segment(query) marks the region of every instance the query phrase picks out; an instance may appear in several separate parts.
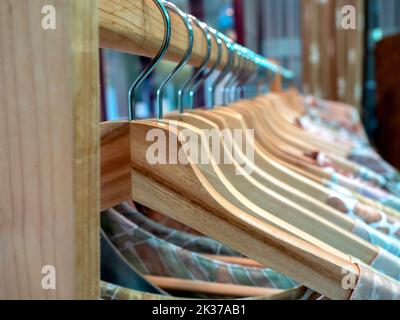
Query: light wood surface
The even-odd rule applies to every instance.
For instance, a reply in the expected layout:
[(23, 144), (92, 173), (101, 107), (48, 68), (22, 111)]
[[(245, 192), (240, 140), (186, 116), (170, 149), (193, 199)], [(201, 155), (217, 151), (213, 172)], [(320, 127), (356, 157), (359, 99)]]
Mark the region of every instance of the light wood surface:
[[(254, 148), (255, 152), (254, 157), (255, 163), (258, 167), (272, 175), (276, 178), (290, 185), (324, 203), (330, 196), (330, 192), (320, 184), (299, 173), (291, 168), (280, 163), (277, 158), (273, 158), (261, 144), (255, 139)], [(255, 129), (252, 124), (248, 126), (243, 115), (230, 108), (218, 108), (211, 111), (214, 112), (224, 117), (225, 122), (224, 126), (227, 127), (242, 130), (251, 127)], [(194, 111), (196, 114), (197, 110)]]
[(266, 297), (275, 295), (284, 292), (284, 290), (268, 288), (240, 285), (221, 283), (189, 280), (156, 276), (149, 275), (145, 275), (144, 278), (162, 289), (167, 290), (188, 292), (197, 293), (209, 294), (230, 297), (244, 298), (245, 297)]
[[(99, 295), (99, 142), (98, 35), (97, 1), (8, 0), (0, 2), (0, 176), (1, 183), (0, 205), (0, 299), (97, 299)], [(56, 10), (56, 30), (45, 30), (41, 28), (42, 15), (41, 10), (44, 5), (54, 5)], [(42, 286), (42, 268), (46, 265), (54, 265), (56, 273), (56, 290), (44, 290)]]
[[(242, 175), (237, 175), (236, 171), (241, 167), (232, 156), (220, 137), (220, 150), (225, 150), (225, 157), (229, 157), (232, 164), (227, 164), (220, 160), (218, 166), (213, 169), (222, 180), (218, 182), (224, 185), (231, 193), (225, 193), (217, 187), (217, 183), (213, 184), (218, 191), (231, 203), (264, 221), (268, 215), (272, 215), (268, 222), (303, 239), (338, 255), (349, 254), (368, 264), (378, 255), (378, 248), (352, 234), (317, 214), (304, 208), (293, 201), (267, 187), (268, 184), (261, 183), (250, 174), (242, 171)], [(202, 135), (201, 129), (210, 129), (210, 123), (196, 115), (188, 113), (174, 113), (167, 115), (181, 121), (175, 122), (178, 128), (185, 128)], [(212, 176), (208, 172), (212, 166), (198, 165), (209, 181), (213, 181)], [(234, 144), (233, 141), (229, 142), (226, 136), (224, 141), (229, 145)], [(336, 213), (336, 221), (344, 215)], [(215, 142), (210, 141), (210, 150)], [(278, 221), (274, 222), (273, 217), (277, 217)], [(239, 205), (245, 203), (245, 208)], [(284, 222), (289, 223), (286, 228)], [(307, 235), (300, 235), (303, 231)], [(335, 252), (334, 248), (340, 251)], [(167, 122), (169, 120), (159, 120)], [(298, 229), (290, 229), (293, 227)]]
[(351, 292), (342, 288), (343, 269), (349, 270), (356, 278), (358, 273), (357, 267), (348, 260), (339, 257), (273, 227), (233, 207), (219, 194), (215, 191), (195, 165), (150, 165), (146, 158), (146, 151), (151, 143), (145, 140), (148, 131), (155, 128), (167, 131), (167, 126), (160, 123), (141, 121), (136, 121), (131, 124), (130, 134), (131, 138), (132, 175), (133, 179), (132, 184), (134, 199), (144, 205), (183, 223), (227, 245), (262, 264), (267, 264), (274, 269), (333, 299), (348, 299)]
[[(109, 48), (141, 56), (154, 57), (160, 49), (164, 35), (164, 25), (162, 15), (156, 4), (151, 0), (99, 0), (100, 35), (100, 47)], [(176, 13), (169, 11), (171, 19), (172, 34), (169, 48), (164, 59), (179, 62), (185, 54), (188, 45), (186, 28), (182, 20)], [(193, 23), (194, 35), (194, 43), (193, 50), (188, 63), (197, 67), (203, 62), (207, 52), (207, 44), (203, 34), (198, 26)], [(217, 60), (218, 51), (215, 40), (212, 36), (212, 49), (209, 66), (214, 65)], [(226, 64), (228, 60), (228, 55), (226, 47), (223, 44), (221, 62), (218, 68), (223, 68)]]

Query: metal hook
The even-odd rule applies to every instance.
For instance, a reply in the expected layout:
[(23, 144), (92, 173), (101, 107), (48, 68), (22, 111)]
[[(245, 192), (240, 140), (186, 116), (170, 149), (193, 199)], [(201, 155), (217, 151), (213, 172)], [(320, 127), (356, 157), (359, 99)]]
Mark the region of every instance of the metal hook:
[(262, 68), (254, 52), (252, 52), (252, 59), (255, 69), (255, 77), (254, 84), (251, 86), (253, 87), (252, 92), (253, 96), (254, 96), (258, 95), (259, 91), (258, 92), (259, 84), (260, 75), (262, 72)]
[(183, 58), (173, 70), (169, 76), (164, 80), (160, 86), (157, 91), (158, 118), (161, 118), (163, 113), (162, 98), (165, 87), (172, 78), (175, 77), (188, 61), (192, 53), (194, 37), (193, 36), (193, 29), (191, 25), (187, 15), (175, 5), (169, 2), (164, 2), (168, 9), (172, 10), (180, 16), (184, 23), (186, 27), (188, 36), (188, 41), (189, 43), (187, 49)]
[(207, 53), (204, 60), (200, 66), (194, 74), (184, 83), (182, 87), (178, 92), (178, 108), (181, 114), (183, 111), (183, 104), (184, 92), (191, 82), (199, 76), (206, 66), (210, 58), (211, 54), (211, 37), (205, 24), (199, 21), (196, 17), (189, 15), (189, 17), (202, 31), (205, 38), (207, 42)]
[(237, 63), (236, 67), (234, 62), (234, 66), (232, 69), (230, 77), (225, 83), (224, 87), (222, 91), (223, 95), (223, 105), (226, 106), (231, 100), (231, 92), (232, 87), (235, 83), (241, 70), (242, 70), (243, 64), (242, 58), (240, 50), (240, 45), (236, 44), (234, 44), (233, 49), (233, 51), (237, 58)]
[(233, 47), (232, 49), (233, 44), (232, 41), (220, 33), (218, 33), (221, 39), (223, 40), (226, 47), (228, 51), (228, 61), (224, 68), (218, 76), (214, 81), (209, 87), (208, 92), (209, 90), (210, 103), (209, 108), (213, 108), (215, 104), (215, 100), (216, 90), (215, 90), (217, 87), (225, 77), (226, 75), (230, 70), (232, 66), (234, 56), (233, 55)]
[(133, 83), (130, 88), (128, 96), (129, 110), (129, 120), (136, 120), (136, 112), (135, 108), (134, 101), (138, 88), (149, 75), (162, 59), (168, 49), (171, 37), (171, 23), (169, 15), (166, 9), (161, 0), (153, 0), (161, 12), (165, 28), (163, 42), (158, 53), (151, 62), (140, 74), (136, 80)]
[(222, 41), (219, 36), (215, 29), (211, 28), (207, 26), (207, 27), (209, 31), (213, 36), (217, 44), (217, 58), (215, 64), (199, 79), (194, 83), (192, 87), (189, 91), (189, 106), (192, 110), (194, 106), (194, 95), (197, 90), (210, 76), (214, 71), (219, 64), (221, 60), (222, 56)]

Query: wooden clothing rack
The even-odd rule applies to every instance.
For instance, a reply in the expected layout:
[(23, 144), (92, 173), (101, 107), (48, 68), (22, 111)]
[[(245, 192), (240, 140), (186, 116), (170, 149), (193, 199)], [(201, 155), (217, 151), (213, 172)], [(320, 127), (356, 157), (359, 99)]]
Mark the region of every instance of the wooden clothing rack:
[[(1, 176), (0, 213), (0, 299), (98, 299), (100, 282), (99, 265), (100, 158), (99, 131), (100, 112), (99, 99), (99, 47), (105, 47), (148, 57), (154, 56), (160, 47), (163, 37), (163, 23), (161, 14), (152, 0), (0, 0), (0, 172)], [(165, 59), (177, 61), (183, 56), (187, 45), (183, 22), (171, 12), (172, 35), (171, 43)], [(198, 67), (206, 53), (206, 45), (198, 28), (194, 27), (194, 48), (189, 63)], [(48, 30), (42, 28), (43, 6), (54, 5), (56, 16), (56, 28)], [(42, 287), (48, 272), (47, 265), (55, 268), (55, 287)], [(227, 64), (227, 49), (223, 46), (221, 68)], [(209, 65), (216, 63), (217, 51), (214, 44)]]

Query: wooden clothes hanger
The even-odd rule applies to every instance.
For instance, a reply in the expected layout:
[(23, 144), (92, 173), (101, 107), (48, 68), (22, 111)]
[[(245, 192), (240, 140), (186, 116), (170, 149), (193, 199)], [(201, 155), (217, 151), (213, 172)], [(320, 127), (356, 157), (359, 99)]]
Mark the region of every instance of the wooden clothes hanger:
[[(290, 117), (287, 116), (290, 114), (290, 106), (293, 105), (293, 101), (289, 100), (280, 94), (270, 94), (256, 98), (263, 103), (270, 101), (268, 110), (269, 111), (264, 119), (274, 119), (274, 121), (270, 121), (272, 126), (275, 123), (279, 122), (279, 118), (281, 119), (280, 123), (285, 129), (281, 133), (292, 132), (291, 136), (297, 137), (301, 137), (302, 140), (310, 141), (311, 145), (325, 153), (334, 166), (345, 171), (356, 175), (366, 168), (347, 159), (347, 157), (354, 145), (353, 143), (344, 140), (337, 136), (336, 132), (331, 131), (331, 134), (341, 143), (333, 143), (317, 135), (305, 131), (294, 124), (295, 120), (302, 114), (298, 113)], [(261, 109), (266, 110), (266, 108), (260, 105)], [(286, 121), (282, 120), (286, 117)], [(306, 151), (308, 150), (304, 149), (302, 150)]]
[[(277, 159), (284, 159), (290, 163), (302, 167), (306, 166), (306, 168), (310, 167), (305, 165), (307, 162), (312, 163), (311, 159), (304, 157), (302, 154), (295, 151), (291, 147), (287, 148), (287, 146), (283, 147), (277, 141), (273, 139), (273, 135), (265, 134), (265, 128), (259, 122), (258, 118), (254, 116), (248, 108), (241, 109), (242, 112), (244, 112), (247, 117), (247, 121), (253, 125), (251, 126), (255, 129), (256, 139), (261, 147), (266, 150)], [(235, 112), (234, 108), (229, 108), (223, 111), (230, 114)], [(310, 168), (314, 170), (319, 170), (315, 168), (311, 167)], [(275, 145), (275, 148), (273, 148), (269, 145)]]
[[(257, 166), (274, 175), (281, 180), (288, 184), (290, 184), (314, 197), (324, 203), (330, 198), (331, 192), (323, 186), (324, 182), (324, 179), (310, 172), (291, 163), (286, 162), (277, 156), (273, 154), (263, 145), (259, 142), (256, 135), (256, 140), (254, 144), (255, 152), (255, 162)], [(229, 128), (240, 129), (244, 130), (253, 127), (253, 129), (258, 128), (254, 121), (253, 123), (254, 117), (246, 113), (247, 109), (240, 113), (230, 108), (220, 108), (211, 111), (225, 117)], [(325, 178), (329, 178), (328, 174)]]
[[(251, 296), (270, 295), (275, 294), (279, 291), (273, 289), (248, 287), (247, 286), (231, 285), (217, 284), (194, 281), (173, 278), (169, 278), (150, 276), (146, 276), (156, 284), (164, 288), (194, 292), (199, 292), (213, 294), (218, 294), (229, 295), (230, 292), (232, 296), (246, 297)], [(183, 13), (179, 11), (173, 4), (166, 3), (167, 7), (183, 17)], [(175, 69), (175, 74), (179, 71), (187, 59), (185, 58)], [(167, 82), (173, 77), (171, 76), (164, 81), (158, 93), (161, 93)], [(109, 129), (114, 130), (116, 123), (112, 123), (105, 131), (107, 134)], [(119, 181), (126, 181), (126, 178), (119, 177)], [(189, 35), (192, 31), (191, 25), (188, 29)], [(195, 21), (199, 27), (203, 27), (196, 20)], [(120, 138), (116, 138), (117, 143), (120, 143)], [(161, 101), (161, 94), (158, 97), (158, 101)], [(116, 133), (119, 130), (115, 130)]]
[[(332, 191), (323, 186), (324, 182), (321, 178), (315, 176), (306, 171), (295, 166), (284, 162), (278, 158), (272, 155), (259, 144), (255, 140), (254, 147), (255, 152), (254, 157), (254, 161), (257, 167), (258, 167), (272, 175), (276, 178), (285, 183), (292, 186), (313, 198), (323, 203), (327, 203), (332, 196)], [(224, 109), (219, 109), (212, 112), (218, 114), (224, 117), (225, 123), (223, 127), (228, 128), (245, 130), (248, 126), (240, 113), (236, 113), (234, 114)], [(368, 204), (365, 200), (359, 200), (362, 202)], [(201, 111), (196, 110), (193, 112), (197, 113)], [(204, 116), (210, 117), (209, 113)]]
[[(312, 173), (311, 177), (315, 180), (315, 176), (319, 176), (328, 180), (331, 176), (331, 174), (317, 167), (310, 164), (309, 158), (303, 156), (301, 152), (296, 151), (292, 146), (288, 146), (281, 142), (283, 141), (273, 138), (279, 136), (279, 133), (285, 132), (280, 128), (274, 132), (275, 131), (267, 130), (276, 127), (275, 120), (272, 125), (270, 123), (262, 127), (258, 130), (260, 134), (263, 130), (265, 135), (261, 135), (261, 141), (268, 142), (268, 146), (264, 145), (267, 149), (269, 145), (273, 145), (276, 147), (268, 149), (273, 153), (279, 158), (279, 156), (283, 159), (285, 159), (291, 163), (301, 167), (301, 168), (306, 169)], [(250, 101), (241, 101), (235, 105), (246, 108), (245, 112), (251, 112), (253, 111), (258, 112), (254, 108), (254, 103), (250, 103), (253, 107), (252, 109), (248, 108), (249, 105), (245, 105)], [(308, 146), (302, 141), (297, 141), (297, 147), (301, 146), (303, 149), (303, 151), (312, 151), (312, 146)], [(261, 119), (270, 119), (268, 116), (264, 118), (260, 112), (257, 118), (252, 121), (258, 122)], [(296, 139), (289, 136), (286, 137), (291, 141)], [(349, 169), (349, 161), (345, 164), (347, 169)], [(343, 166), (344, 164), (339, 161), (339, 165)], [(278, 153), (281, 148), (283, 152)], [(332, 151), (338, 152), (336, 149)], [(303, 161), (299, 161), (301, 157)], [(292, 157), (289, 157), (291, 153)], [(335, 161), (338, 162), (338, 159)]]
[[(358, 257), (369, 264), (378, 253), (378, 249), (365, 241), (361, 241), (351, 233), (339, 229), (333, 224), (326, 223), (327, 221), (291, 201), (265, 186), (272, 185), (271, 180), (263, 179), (261, 183), (250, 174), (246, 174), (243, 176), (236, 175), (237, 169), (241, 167), (236, 163), (234, 159), (231, 159), (232, 165), (218, 164), (222, 174), (236, 187), (238, 191), (253, 203), (247, 210), (250, 210), (257, 205), (266, 210), (272, 212), (275, 216), (280, 217), (294, 226), (298, 226), (301, 229), (323, 241), (344, 252), (348, 250), (349, 253)], [(171, 113), (166, 115), (167, 118), (182, 121), (201, 129), (218, 129), (218, 127), (210, 121), (197, 114), (183, 113)], [(334, 219), (337, 224), (346, 227), (349, 231), (354, 227), (354, 223), (342, 214), (328, 210), (331, 220)], [(290, 186), (278, 186), (279, 191), (290, 189)], [(221, 140), (221, 149), (226, 150), (225, 143)], [(301, 199), (303, 196), (298, 194), (294, 195)], [(228, 144), (235, 147), (235, 143), (229, 142)], [(246, 160), (246, 156), (242, 154), (242, 159)], [(276, 184), (283, 185), (279, 181), (275, 181)], [(237, 151), (237, 153), (241, 153), (239, 147)], [(249, 166), (253, 165), (249, 162)]]
[[(253, 171), (251, 175), (255, 179), (269, 188), (313, 212), (319, 212), (336, 213), (336, 210), (331, 207), (287, 183), (276, 177), (260, 167), (255, 163), (249, 161), (241, 151), (240, 148), (236, 148), (236, 144), (234, 142), (234, 147), (238, 155), (242, 155), (241, 161), (242, 159)], [(225, 130), (227, 129), (232, 130), (229, 126), (223, 114), (220, 115), (216, 112), (211, 112), (197, 109), (192, 111), (189, 115), (196, 119), (196, 117), (201, 117), (197, 119), (204, 119), (204, 123), (208, 123), (213, 128), (220, 130)], [(344, 219), (339, 218), (335, 223), (344, 228), (350, 230), (353, 224), (349, 219)], [(168, 113), (166, 117), (170, 116)]]
[[(318, 233), (323, 237), (331, 232), (330, 240), (335, 243), (341, 239), (340, 234), (345, 232), (333, 225), (327, 225), (326, 222), (311, 213), (306, 212), (300, 207), (290, 202), (285, 198), (269, 190), (260, 184), (257, 185), (255, 180), (251, 186), (246, 179), (252, 179), (247, 175), (241, 176), (235, 175), (235, 171), (242, 168), (239, 166), (226, 166), (222, 164), (217, 166), (215, 159), (211, 158), (211, 153), (207, 145), (205, 148), (211, 162), (210, 164), (196, 164), (214, 187), (220, 193), (233, 205), (257, 218), (272, 224), (308, 241), (315, 243), (324, 248), (340, 255), (340, 251), (335, 251), (324, 243), (310, 236), (311, 232)], [(182, 122), (174, 122), (173, 125), (182, 130), (188, 129), (193, 133), (199, 136), (199, 139), (203, 139), (201, 130)], [(179, 71), (188, 58), (188, 53), (171, 75), (167, 77), (167, 81), (171, 80)], [(163, 89), (167, 82), (165, 80), (157, 92), (157, 101), (161, 102)], [(375, 257), (377, 252), (368, 251), (366, 260), (369, 262)], [(208, 62), (208, 58), (210, 55), (211, 46), (209, 46), (209, 52), (202, 65), (205, 66)], [(363, 258), (366, 256), (358, 251), (350, 253)], [(207, 40), (207, 31), (204, 25), (204, 35)], [(238, 184), (232, 185), (231, 180), (235, 180)], [(259, 193), (253, 191), (256, 186), (259, 190)], [(159, 119), (167, 124), (171, 121)], [(274, 214), (270, 214), (269, 210), (273, 210)], [(354, 235), (350, 235), (351, 239), (355, 239)], [(345, 247), (342, 241), (341, 249)], [(319, 223), (316, 229), (315, 222)], [(349, 240), (347, 246), (351, 246)], [(302, 231), (307, 229), (308, 233)], [(281, 219), (285, 214), (285, 219)]]
[[(102, 124), (102, 154), (109, 156), (102, 159), (103, 174), (102, 180), (106, 182), (105, 194), (118, 191), (118, 195), (104, 195), (110, 205), (110, 199), (127, 200), (133, 198), (138, 202), (157, 211), (161, 212), (230, 246), (234, 249), (262, 263), (266, 263), (276, 270), (333, 299), (348, 299), (352, 291), (342, 287), (343, 270), (348, 270), (356, 278), (359, 272), (357, 266), (348, 259), (338, 256), (276, 228), (239, 209), (226, 200), (205, 175), (206, 171), (193, 163), (185, 164), (150, 164), (146, 158), (147, 150), (151, 147), (151, 143), (145, 139), (154, 129), (164, 133), (168, 143), (178, 141), (177, 146), (179, 151), (185, 144), (180, 130), (156, 121), (137, 121)], [(131, 102), (138, 85), (157, 63), (153, 63), (151, 67), (146, 69), (132, 87), (131, 94)], [(115, 173), (110, 164), (126, 159), (127, 165), (123, 160)], [(162, 52), (166, 51), (169, 36), (167, 30)], [(122, 181), (129, 182), (129, 186), (122, 186)], [(116, 189), (112, 186), (114, 181), (117, 185)], [(167, 147), (167, 157), (171, 155)], [(158, 60), (163, 56), (159, 53)], [(168, 31), (168, 21), (165, 21)], [(128, 181), (129, 174), (132, 180)]]
[[(371, 245), (365, 241), (327, 221), (267, 188), (248, 175), (236, 175), (236, 170), (242, 168), (238, 165), (228, 165), (212, 163), (211, 165), (198, 165), (206, 177), (222, 195), (232, 204), (260, 220), (271, 224), (281, 229), (289, 232), (307, 241), (312, 242), (332, 252), (336, 251), (325, 245), (328, 244), (337, 249), (343, 252), (353, 255), (369, 264), (376, 256), (378, 252), (377, 247)], [(201, 131), (194, 127), (185, 123), (176, 122), (178, 129), (188, 129), (201, 136)], [(170, 123), (166, 119), (164, 123)], [(340, 251), (335, 254), (341, 255)], [(211, 156), (211, 152), (207, 151)]]
[(313, 135), (294, 125), (294, 121), (301, 115), (290, 115), (290, 110), (283, 99), (277, 93), (269, 93), (266, 95), (259, 96), (252, 100), (254, 103), (254, 107), (259, 109), (264, 115), (263, 119), (272, 127), (276, 129), (276, 127), (285, 129), (283, 132), (282, 130), (275, 132), (281, 135), (282, 139), (294, 145), (298, 148), (301, 148), (303, 152), (310, 151), (316, 148), (326, 153), (330, 153), (330, 152), (343, 155), (347, 154), (348, 150), (345, 146), (332, 143), (330, 141), (322, 140), (318, 137)]
[(327, 179), (330, 175), (315, 165), (316, 161), (304, 155), (301, 151), (297, 150), (291, 146), (289, 146), (282, 141), (276, 138), (270, 129), (262, 124), (259, 118), (260, 115), (252, 113), (256, 110), (251, 110), (246, 102), (241, 101), (231, 105), (227, 112), (239, 112), (255, 130), (255, 136), (260, 145), (271, 154), (270, 155), (284, 163), (288, 163), (303, 170), (307, 170), (310, 174)]
[[(261, 151), (262, 147), (260, 149), (260, 145), (256, 142), (255, 147), (254, 145), (256, 152), (256, 161), (259, 160), (258, 162), (260, 166), (261, 166), (268, 163), (263, 163), (263, 160), (269, 160), (267, 159), (262, 159), (263, 155)], [(277, 161), (276, 164), (275, 162), (271, 168), (270, 166), (270, 170), (273, 171), (276, 169), (278, 169), (276, 173), (278, 174), (281, 173), (286, 170), (287, 171), (285, 167), (281, 166), (278, 167), (280, 168), (276, 168), (278, 164)], [(215, 110), (211, 110), (214, 112), (219, 112), (217, 111), (225, 112), (229, 114), (232, 110), (228, 111), (224, 109), (219, 109)], [(232, 126), (232, 128), (236, 128), (243, 129), (246, 127), (242, 121), (241, 123), (238, 127)], [(241, 115), (239, 114), (235, 114), (239, 117), (231, 120), (235, 121), (239, 120), (241, 120)], [(296, 187), (295, 181), (291, 181), (291, 183), (295, 185)], [(296, 178), (301, 179), (303, 177), (299, 176)], [(228, 120), (228, 122), (232, 119), (226, 119)], [(277, 176), (281, 179), (283, 177)], [(197, 110), (193, 111), (197, 113)], [(307, 173), (304, 174), (307, 176)], [(221, 77), (220, 80), (222, 80)], [(211, 97), (212, 99), (212, 94)], [(260, 156), (262, 157), (257, 157)], [(275, 158), (278, 159), (280, 158)]]
[(264, 150), (268, 152), (269, 154), (283, 163), (287, 163), (298, 168), (299, 168), (298, 172), (307, 171), (314, 180), (323, 179), (330, 179), (331, 175), (330, 173), (325, 171), (317, 165), (316, 161), (308, 157), (306, 157), (302, 151), (289, 146), (283, 141), (277, 137), (270, 127), (261, 122), (262, 116), (258, 110), (254, 108), (251, 108), (254, 104), (250, 102), (240, 101), (232, 105), (227, 110), (231, 112), (237, 111), (245, 118), (247, 123), (251, 123), (251, 125), (255, 130), (257, 140)]
[[(122, 154), (132, 150), (131, 159), (127, 161), (128, 174), (132, 174), (131, 190), (124, 195), (110, 196), (115, 191), (110, 182), (115, 180), (119, 186), (122, 181), (115, 179), (114, 172), (109, 171), (103, 175), (108, 182), (108, 188), (102, 192), (108, 194), (104, 198), (122, 199), (126, 201), (132, 199), (187, 225), (219, 241), (228, 245), (239, 252), (286, 275), (318, 292), (334, 299), (346, 299), (350, 296), (351, 290), (344, 290), (340, 284), (343, 275), (341, 270), (349, 270), (356, 276), (358, 272), (357, 267), (346, 259), (340, 258), (312, 244), (273, 227), (236, 208), (229, 203), (213, 188), (195, 165), (150, 165), (146, 159), (146, 153), (151, 144), (145, 140), (147, 133), (154, 129), (164, 130), (165, 134), (175, 140), (178, 136), (178, 132), (172, 132), (170, 127), (164, 124), (144, 121), (136, 121), (131, 123), (123, 122), (116, 130), (117, 124), (112, 124), (116, 132), (111, 133), (106, 129), (111, 135), (115, 134), (120, 137), (123, 131), (128, 131), (128, 139), (119, 139), (128, 142), (129, 149), (121, 150), (122, 145), (114, 143), (104, 144), (110, 135), (103, 136), (103, 147), (104, 153), (111, 155), (108, 159), (103, 158), (102, 163), (106, 168), (117, 159), (126, 158)], [(110, 123), (103, 123), (101, 128), (106, 128)], [(130, 187), (124, 187), (125, 192)], [(182, 147), (181, 142), (178, 147)]]
[[(293, 166), (292, 170), (282, 165), (280, 159), (270, 155), (268, 156), (268, 152), (256, 140), (254, 145), (255, 153), (255, 162), (257, 166), (261, 168), (266, 172), (272, 173), (276, 178), (286, 183), (306, 192), (316, 198), (325, 203), (330, 196), (330, 192), (320, 185), (322, 181), (314, 176), (300, 170), (296, 167)], [(241, 114), (227, 108), (218, 108), (212, 110), (212, 113), (216, 113), (226, 121), (223, 127), (228, 128), (245, 130), (248, 127)], [(314, 180), (320, 184), (316, 184), (304, 177), (304, 176)], [(196, 113), (203, 111), (196, 110), (192, 111)], [(300, 171), (301, 175), (295, 173), (295, 171)], [(202, 115), (207, 117), (210, 113)]]

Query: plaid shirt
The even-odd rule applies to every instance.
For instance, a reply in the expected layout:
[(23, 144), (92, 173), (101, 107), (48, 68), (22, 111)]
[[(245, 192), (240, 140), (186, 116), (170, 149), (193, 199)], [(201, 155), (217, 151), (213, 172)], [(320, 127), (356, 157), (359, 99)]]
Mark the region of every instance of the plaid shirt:
[(135, 210), (132, 206), (127, 203), (126, 202), (113, 208), (130, 221), (137, 225), (137, 226), (160, 239), (165, 240), (182, 248), (197, 253), (230, 256), (241, 256), (240, 254), (233, 250), (210, 238), (203, 236), (199, 236), (167, 227), (148, 218), (141, 213)]
[(139, 272), (143, 274), (213, 282), (283, 289), (291, 289), (297, 286), (295, 281), (279, 273), (267, 268), (257, 268), (245, 267), (213, 260), (202, 256), (200, 254), (189, 251), (159, 238), (140, 228), (135, 224), (124, 217), (115, 210), (111, 209), (103, 213), (101, 217), (101, 224), (104, 232), (116, 248), (133, 267)]

